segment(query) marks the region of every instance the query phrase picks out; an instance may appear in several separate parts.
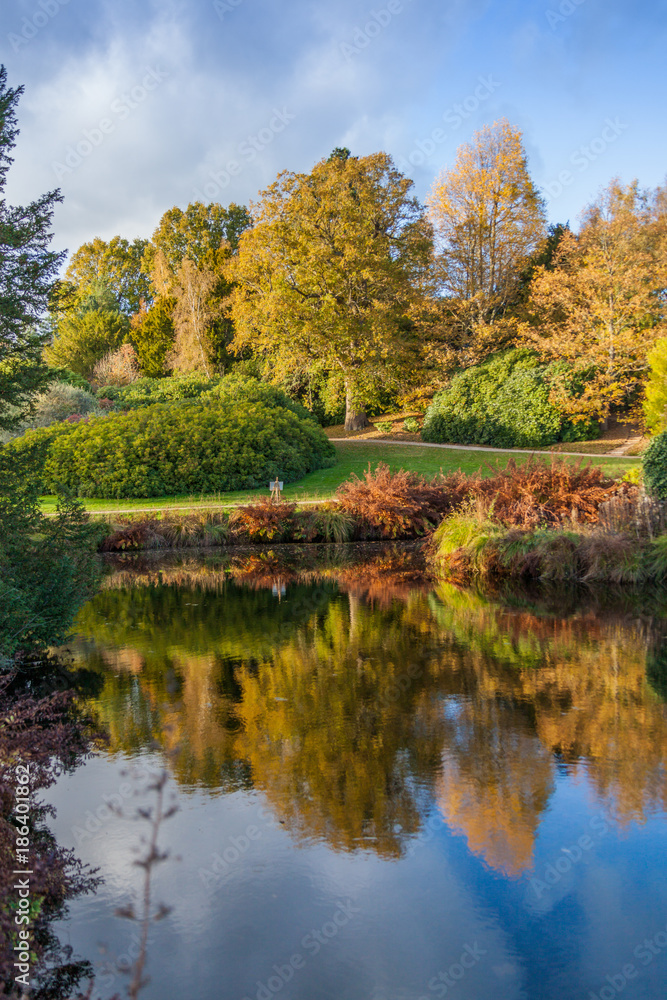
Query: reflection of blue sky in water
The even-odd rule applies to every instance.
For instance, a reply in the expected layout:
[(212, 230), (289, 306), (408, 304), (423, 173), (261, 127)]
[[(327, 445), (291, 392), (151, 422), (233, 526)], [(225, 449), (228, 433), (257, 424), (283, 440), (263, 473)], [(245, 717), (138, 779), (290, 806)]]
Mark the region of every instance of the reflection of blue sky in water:
[[(303, 963), (279, 994), (295, 998), (384, 997), (541, 998), (581, 997), (600, 990), (625, 960), (638, 966), (632, 997), (656, 1000), (665, 977), (665, 957), (643, 967), (632, 951), (667, 922), (667, 884), (662, 873), (667, 836), (664, 807), (665, 706), (645, 684), (647, 637), (631, 620), (585, 612), (563, 621), (521, 609), (509, 613), (477, 599), (444, 591), (437, 600), (415, 591), (368, 605), (343, 575), (309, 603), (307, 588), (290, 583), (280, 606), (269, 592), (237, 587), (109, 591), (95, 599), (83, 618), (89, 641), (74, 652), (96, 670), (108, 661), (106, 689), (95, 704), (112, 726), (111, 755), (104, 753), (61, 782), (50, 794), (59, 811), (54, 827), (58, 840), (101, 869), (107, 882), (96, 898), (75, 902), (63, 932), (78, 952), (94, 957), (98, 941), (120, 955), (131, 941), (134, 926), (109, 916), (115, 906), (128, 902), (140, 881), (127, 846), (139, 833), (138, 825), (112, 816), (88, 837), (84, 825), (125, 782), (120, 773), (130, 755), (175, 769), (181, 811), (163, 827), (163, 840), (181, 860), (170, 860), (156, 872), (155, 899), (173, 905), (172, 915), (153, 929), (149, 969), (154, 981), (145, 996), (254, 997), (299, 954)], [(463, 955), (471, 966), (455, 986)], [(102, 998), (123, 987), (118, 977)]]

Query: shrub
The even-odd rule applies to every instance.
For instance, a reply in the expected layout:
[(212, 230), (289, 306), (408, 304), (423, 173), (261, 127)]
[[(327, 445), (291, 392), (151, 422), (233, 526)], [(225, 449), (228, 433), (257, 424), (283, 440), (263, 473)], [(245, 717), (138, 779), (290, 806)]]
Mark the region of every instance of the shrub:
[(274, 502), (268, 496), (252, 504), (238, 507), (231, 513), (229, 521), (231, 530), (236, 535), (253, 542), (276, 542), (287, 541), (293, 537), (294, 521), (294, 516), (296, 509), (296, 503)]
[(581, 440), (595, 435), (596, 426), (587, 421), (574, 424), (566, 420), (551, 402), (547, 365), (540, 364), (536, 356), (528, 350), (514, 349), (492, 357), (482, 364), (468, 369), (455, 376), (447, 389), (436, 395), (426, 414), (422, 434), (423, 440), (431, 442), (452, 442), (500, 447), (541, 447), (562, 440)]
[(19, 467), (26, 478), (32, 481), (43, 479), (45, 463), (51, 446), (55, 439), (72, 431), (74, 426), (65, 420), (46, 427), (29, 430), (4, 445), (1, 450), (2, 458)]
[(667, 430), (653, 438), (643, 456), (642, 462), (644, 483), (647, 493), (659, 501), (667, 500)]
[(382, 462), (373, 473), (368, 467), (363, 479), (354, 476), (339, 487), (336, 494), (340, 509), (356, 519), (364, 535), (386, 538), (420, 535), (429, 530), (462, 500), (468, 488), (467, 478), (459, 474), (427, 481), (416, 473), (403, 470), (394, 473)]
[(97, 391), (98, 398), (111, 400), (118, 409), (135, 409), (158, 403), (197, 399), (220, 382), (218, 377), (212, 379), (197, 373), (188, 375), (163, 378), (142, 378), (124, 386), (104, 386)]
[(68, 419), (74, 414), (84, 416), (99, 411), (98, 401), (92, 394), (84, 389), (62, 382), (56, 382), (34, 399), (34, 412), (16, 428), (0, 434), (0, 440), (6, 442), (30, 429), (46, 427), (56, 422)]
[(274, 385), (262, 382), (256, 378), (241, 376), (232, 373), (220, 380), (204, 394), (206, 398), (232, 403), (244, 406), (248, 403), (262, 403), (269, 406), (277, 406), (289, 410), (301, 418), (310, 420), (317, 424), (316, 418), (300, 403), (289, 396), (285, 391)]
[(420, 429), (420, 425), (418, 419), (414, 417), (407, 417), (403, 422), (403, 428), (405, 432), (412, 433), (419, 433)]
[(505, 525), (532, 527), (542, 524), (556, 525), (573, 516), (579, 521), (594, 523), (598, 521), (600, 505), (628, 487), (621, 485), (606, 476), (600, 467), (569, 462), (554, 457), (550, 462), (532, 459), (518, 466), (512, 458), (503, 469), (497, 465), (493, 476), (474, 480), (471, 484), (471, 494), (484, 499), (492, 506), (493, 516)]
[(67, 368), (52, 368), (51, 372), (54, 382), (65, 383), (72, 386), (90, 391), (90, 383), (82, 376), (74, 372)]
[(138, 380), (139, 376), (139, 364), (134, 347), (130, 344), (126, 343), (116, 350), (108, 353), (95, 364), (93, 371), (93, 380), (99, 386), (113, 385), (118, 386), (126, 386)]
[(353, 535), (355, 527), (355, 520), (349, 513), (334, 504), (326, 504), (313, 512), (311, 518), (314, 529), (314, 535), (313, 540), (339, 544), (350, 541)]
[(385, 421), (377, 421), (374, 426), (380, 432), (386, 434), (390, 434), (393, 430), (393, 421), (383, 420)]
[(321, 429), (311, 419), (303, 419), (286, 409), (251, 402), (243, 409), (229, 403), (208, 401), (168, 406), (164, 404), (98, 418), (72, 427), (54, 440), (45, 460), (44, 475), (49, 487), (65, 487), (87, 497), (152, 497), (195, 492), (202, 493), (267, 486), (272, 477), (291, 482), (303, 477), (307, 472), (335, 464), (335, 450)]
[(229, 537), (229, 517), (227, 513), (218, 511), (206, 511), (191, 514), (165, 513), (161, 518), (137, 516), (128, 518), (121, 523), (101, 542), (100, 552), (120, 552), (147, 549), (205, 547), (223, 544)]

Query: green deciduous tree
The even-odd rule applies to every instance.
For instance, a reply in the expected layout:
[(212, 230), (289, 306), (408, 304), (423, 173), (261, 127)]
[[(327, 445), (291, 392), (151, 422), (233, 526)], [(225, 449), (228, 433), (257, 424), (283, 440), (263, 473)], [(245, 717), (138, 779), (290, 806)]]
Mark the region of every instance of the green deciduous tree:
[(253, 226), (241, 238), (238, 254), (230, 260), (226, 273), (236, 286), (231, 295), (235, 333), (232, 347), (240, 351), (249, 347), (271, 358), (276, 376), (323, 366), (339, 372), (347, 402), (346, 427), (366, 426), (366, 409), (381, 388), (406, 380), (417, 356), (408, 317), (418, 297), (431, 261), (432, 233), (422, 208), (411, 194), (412, 182), (398, 171), (385, 152), (361, 158), (337, 154), (317, 164), (309, 175), (283, 172), (253, 207)]
[(117, 235), (108, 242), (98, 238), (82, 245), (72, 257), (65, 276), (82, 295), (89, 289), (103, 284), (115, 294), (120, 311), (130, 316), (138, 311), (142, 300), (149, 303), (152, 298), (152, 289), (149, 272), (143, 270), (143, 259), (149, 240), (136, 239), (131, 242)]
[(38, 329), (38, 321), (45, 310), (53, 281), (64, 255), (49, 249), (51, 237), (50, 230), (55, 206), (61, 199), (59, 191), (51, 191), (25, 207), (9, 207), (4, 197), (7, 173), (12, 162), (11, 151), (15, 146), (17, 134), (16, 107), (24, 87), (9, 88), (6, 71), (3, 65), (0, 69), (0, 427), (8, 429), (17, 424), (30, 404), (33, 394), (45, 388), (51, 380), (51, 375), (41, 358), (45, 337)]
[(667, 429), (667, 337), (660, 337), (647, 357), (650, 368), (650, 374), (645, 390), (644, 413), (646, 425), (653, 434), (659, 434)]
[(216, 266), (218, 249), (227, 244), (234, 253), (237, 249), (240, 237), (250, 224), (250, 217), (245, 207), (232, 204), (227, 208), (215, 202), (207, 205), (200, 202), (189, 204), (185, 212), (176, 206), (165, 213), (154, 233), (144, 255), (144, 266), (148, 272), (153, 273), (157, 254), (162, 253), (169, 273), (175, 277), (184, 259), (192, 260), (198, 267)]

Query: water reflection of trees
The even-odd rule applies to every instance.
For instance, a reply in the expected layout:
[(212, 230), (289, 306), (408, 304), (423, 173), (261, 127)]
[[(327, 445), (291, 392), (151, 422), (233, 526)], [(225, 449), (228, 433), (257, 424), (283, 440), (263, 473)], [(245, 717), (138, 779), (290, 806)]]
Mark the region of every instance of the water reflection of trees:
[(367, 573), (353, 564), (283, 571), (287, 592), (275, 587), (274, 568), (241, 566), (188, 581), (182, 565), (159, 577), (135, 587), (125, 571), (89, 604), (79, 620), (85, 639), (75, 645), (76, 656), (106, 674), (104, 693), (94, 702), (111, 735), (111, 749), (133, 751), (152, 742), (162, 745), (179, 780), (212, 788), (251, 787), (263, 790), (276, 813), (297, 836), (322, 838), (338, 849), (366, 848), (394, 857), (420, 828), (425, 807), (434, 797), (449, 827), (465, 836), (470, 848), (494, 868), (512, 876), (530, 868), (535, 835), (551, 794), (557, 766), (585, 771), (594, 794), (621, 822), (643, 818), (651, 809), (666, 808), (667, 711), (659, 690), (663, 659), (656, 630), (645, 618), (582, 609), (559, 615), (527, 606), (510, 608), (446, 586), (428, 593), (403, 558), (377, 558)]

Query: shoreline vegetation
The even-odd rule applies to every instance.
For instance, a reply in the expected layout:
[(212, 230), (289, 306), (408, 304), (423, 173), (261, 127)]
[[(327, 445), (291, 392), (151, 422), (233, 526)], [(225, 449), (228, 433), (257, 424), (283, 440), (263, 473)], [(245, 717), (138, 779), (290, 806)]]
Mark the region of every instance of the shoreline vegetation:
[(225, 511), (208, 510), (191, 514), (165, 511), (159, 516), (121, 515), (107, 526), (99, 523), (99, 552), (112, 553), (213, 548), (238, 551), (247, 546), (334, 544), (398, 541), (418, 542), (423, 548), (427, 568), (433, 575), (463, 584), (505, 580), (591, 582), (638, 585), (662, 580), (667, 573), (667, 511), (664, 504), (645, 495), (635, 483), (608, 478), (600, 466), (569, 462), (554, 456), (549, 463), (532, 457), (520, 465), (512, 458), (506, 466), (471, 475), (458, 471), (428, 478), (407, 470), (393, 471), (384, 463), (342, 483), (332, 501), (305, 507), (289, 501), (272, 502), (269, 497)]
[[(385, 442), (349, 440), (335, 443), (338, 461), (335, 466), (311, 472), (295, 483), (285, 483), (282, 499), (299, 504), (324, 503), (334, 498), (339, 487), (353, 476), (362, 477), (369, 465), (375, 467), (383, 462), (394, 472), (407, 469), (427, 478), (460, 470), (468, 475), (491, 474), (500, 463), (516, 458), (517, 465), (527, 461), (531, 455), (545, 461), (552, 461), (553, 452), (515, 452), (507, 450), (492, 451), (401, 442), (392, 442), (388, 449)], [(91, 515), (102, 516), (148, 510), (155, 512), (203, 508), (220, 509), (254, 502), (268, 495), (268, 483), (260, 489), (208, 494), (186, 494), (130, 500), (100, 499), (81, 499), (83, 506)], [(637, 457), (584, 455), (576, 457), (563, 456), (569, 462), (585, 461), (601, 468), (610, 476), (621, 476), (641, 466)], [(46, 515), (55, 510), (56, 497), (42, 496), (41, 509)]]

